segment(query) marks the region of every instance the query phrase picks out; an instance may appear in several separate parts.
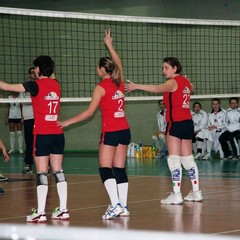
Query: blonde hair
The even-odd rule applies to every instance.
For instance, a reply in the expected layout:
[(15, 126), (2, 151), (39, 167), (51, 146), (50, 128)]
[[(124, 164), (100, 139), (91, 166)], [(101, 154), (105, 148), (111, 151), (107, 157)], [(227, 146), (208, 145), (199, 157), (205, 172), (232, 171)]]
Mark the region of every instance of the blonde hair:
[(105, 69), (106, 73), (110, 74), (110, 75), (112, 79), (113, 83), (115, 83), (117, 87), (119, 87), (121, 82), (121, 78), (120, 71), (118, 67), (113, 61), (110, 57), (102, 57), (101, 59), (100, 57), (99, 64), (98, 62), (99, 67), (103, 67)]

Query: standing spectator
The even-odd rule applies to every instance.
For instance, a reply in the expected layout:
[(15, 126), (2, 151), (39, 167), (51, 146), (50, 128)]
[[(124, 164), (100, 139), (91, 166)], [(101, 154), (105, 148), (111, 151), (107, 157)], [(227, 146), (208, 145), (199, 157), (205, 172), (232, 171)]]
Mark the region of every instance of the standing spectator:
[[(238, 108), (238, 104), (239, 100), (237, 97), (233, 97), (229, 99), (230, 108), (227, 110), (226, 115), (226, 126), (227, 130), (220, 135), (219, 140), (220, 143), (224, 154), (224, 159), (229, 159), (233, 158), (233, 160), (238, 160), (239, 158), (239, 148), (237, 140), (240, 136), (240, 111)], [(229, 147), (228, 143), (229, 141), (232, 149), (232, 155)]]
[(58, 116), (59, 118), (61, 90), (59, 82), (55, 79), (51, 78), (54, 68), (54, 61), (48, 56), (42, 55), (44, 56), (39, 56), (32, 62), (35, 67), (35, 73), (38, 79), (34, 81), (27, 81), (23, 83), (15, 84), (10, 84), (0, 81), (0, 89), (7, 91), (24, 92), (30, 92), (31, 96), (35, 120), (34, 118), (34, 156), (37, 174), (37, 197), (38, 209), (32, 209), (32, 214), (27, 216), (26, 221), (29, 222), (46, 222), (47, 219), (45, 211), (48, 189), (48, 165), (50, 160), (52, 172), (55, 179), (59, 200), (59, 207), (55, 208), (52, 214), (52, 219), (65, 220), (69, 219), (69, 212), (67, 208), (67, 184), (62, 167), (64, 147), (65, 141), (63, 131), (57, 124)]
[(165, 83), (158, 85), (150, 85), (136, 84), (130, 81), (128, 84), (125, 84), (125, 88), (128, 92), (134, 90), (142, 90), (157, 93), (164, 93), (163, 97), (166, 107), (166, 118), (167, 124), (166, 137), (168, 152), (168, 165), (171, 173), (173, 186), (173, 192), (165, 199), (161, 199), (161, 204), (182, 204), (183, 200), (181, 191), (182, 171), (182, 166), (187, 170), (192, 184), (192, 191), (183, 199), (186, 201), (202, 201), (203, 198), (201, 190), (199, 188), (199, 179), (198, 168), (194, 160), (192, 153), (192, 140), (194, 132), (194, 128), (190, 108), (190, 99), (193, 86), (188, 79), (181, 75), (182, 67), (178, 59), (174, 57), (168, 57), (163, 60), (162, 69), (163, 73), (167, 80)]
[(164, 153), (164, 149), (166, 148), (166, 142), (165, 135), (166, 127), (165, 110), (165, 105), (163, 100), (159, 100), (158, 103), (160, 110), (157, 114), (157, 121), (159, 130), (152, 136), (152, 140), (153, 139), (156, 146), (158, 150), (158, 152), (155, 158), (160, 158), (162, 157)]
[[(5, 147), (1, 139), (0, 142), (0, 148), (2, 151), (2, 153), (4, 157), (5, 161), (9, 161), (9, 159), (10, 159), (8, 155)], [(4, 194), (5, 192), (1, 187), (0, 190), (0, 194)]]
[[(24, 160), (25, 164), (23, 171), (23, 173), (32, 173), (33, 157), (33, 137), (34, 117), (32, 105), (31, 101), (26, 103), (22, 103), (22, 112), (24, 128), (25, 144), (26, 147), (25, 152), (25, 156)], [(33, 80), (32, 81), (36, 80), (35, 68), (31, 67), (30, 69), (29, 67), (28, 74), (29, 80)], [(28, 92), (24, 92), (26, 93), (22, 93), (22, 97), (26, 99), (31, 99), (30, 97), (30, 93)]]
[(197, 159), (202, 158), (202, 157), (204, 153), (204, 149), (202, 148), (205, 148), (204, 143), (204, 139), (198, 138), (198, 134), (200, 134), (200, 132), (205, 130), (206, 129), (207, 129), (208, 116), (206, 112), (203, 109), (202, 111), (202, 106), (200, 102), (194, 102), (193, 107), (192, 117), (194, 125), (194, 136), (192, 142), (193, 142), (195, 157), (193, 158)]
[[(23, 154), (24, 153), (23, 148), (22, 126), (22, 104), (19, 102), (12, 102), (7, 104), (5, 114), (5, 125), (8, 126), (9, 126), (10, 132), (10, 149), (7, 154), (11, 154), (15, 152), (15, 132), (17, 132), (18, 145), (19, 153)], [(11, 95), (7, 98), (11, 99), (15, 99), (20, 98), (19, 93), (17, 92), (11, 92)]]

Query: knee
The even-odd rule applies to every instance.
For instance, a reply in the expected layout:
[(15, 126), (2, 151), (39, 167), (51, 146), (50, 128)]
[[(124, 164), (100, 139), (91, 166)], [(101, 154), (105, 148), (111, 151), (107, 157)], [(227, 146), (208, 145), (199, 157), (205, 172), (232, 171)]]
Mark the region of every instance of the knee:
[(36, 178), (37, 182), (37, 186), (41, 185), (45, 185), (48, 186), (48, 180), (47, 173), (45, 172), (37, 172), (37, 180)]
[(128, 178), (126, 173), (126, 169), (125, 168), (121, 168), (113, 167), (113, 174), (116, 180), (117, 184), (119, 184), (123, 183), (128, 182)]
[(174, 155), (169, 155), (167, 159), (168, 163), (169, 170), (172, 172), (177, 169), (181, 169), (181, 165), (180, 156)]
[(104, 183), (106, 180), (114, 178), (112, 170), (112, 168), (105, 167), (101, 167), (99, 168), (99, 172), (102, 182)]
[(188, 155), (190, 156), (182, 156), (181, 159), (181, 163), (186, 170), (189, 170), (193, 168), (197, 167), (196, 163), (195, 163), (193, 155)]
[(52, 173), (55, 179), (56, 183), (58, 183), (66, 181), (66, 180), (63, 170), (59, 170), (61, 171), (56, 171)]
[(152, 138), (152, 140), (157, 141), (158, 140), (157, 136), (153, 135)]

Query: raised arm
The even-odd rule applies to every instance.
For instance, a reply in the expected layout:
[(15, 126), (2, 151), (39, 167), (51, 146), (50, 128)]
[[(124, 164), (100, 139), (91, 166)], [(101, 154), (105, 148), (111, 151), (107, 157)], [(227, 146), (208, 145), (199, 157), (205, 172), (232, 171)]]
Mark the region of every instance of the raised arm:
[(121, 81), (124, 81), (123, 77), (123, 73), (122, 62), (119, 56), (114, 48), (112, 44), (111, 29), (107, 29), (109, 30), (105, 30), (105, 36), (104, 41), (114, 62), (118, 67), (121, 75)]

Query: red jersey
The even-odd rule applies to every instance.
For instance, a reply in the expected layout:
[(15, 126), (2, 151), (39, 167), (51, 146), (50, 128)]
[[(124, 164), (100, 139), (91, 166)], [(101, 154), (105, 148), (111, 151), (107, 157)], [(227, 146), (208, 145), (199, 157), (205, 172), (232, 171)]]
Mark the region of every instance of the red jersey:
[(169, 122), (176, 122), (193, 119), (192, 118), (190, 108), (191, 85), (188, 79), (180, 75), (173, 78), (177, 83), (178, 87), (176, 91), (174, 92), (168, 92), (164, 93), (163, 99), (166, 106), (166, 121)]
[(125, 116), (124, 107), (124, 85), (121, 81), (120, 86), (121, 87), (117, 87), (115, 83), (113, 83), (111, 78), (106, 78), (108, 79), (104, 79), (98, 84), (105, 90), (105, 94), (102, 98), (99, 104), (102, 115), (102, 132), (111, 132), (121, 130), (128, 129), (129, 127), (127, 120)]
[(38, 86), (38, 94), (35, 96), (31, 96), (34, 114), (34, 127), (33, 134), (62, 134), (63, 132), (61, 128), (56, 123), (58, 119), (60, 106), (60, 97), (61, 93), (60, 86), (57, 80), (49, 78), (43, 78), (35, 81)]

